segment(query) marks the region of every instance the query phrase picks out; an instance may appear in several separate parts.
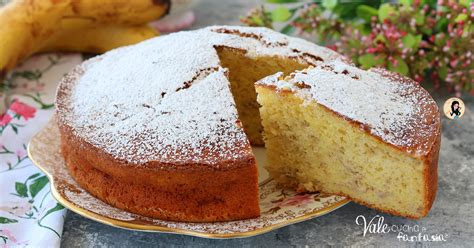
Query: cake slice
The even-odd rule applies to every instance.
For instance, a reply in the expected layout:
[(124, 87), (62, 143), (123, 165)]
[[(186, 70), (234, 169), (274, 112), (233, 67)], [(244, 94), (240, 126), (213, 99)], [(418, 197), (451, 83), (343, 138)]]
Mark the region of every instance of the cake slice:
[(319, 191), (344, 195), (361, 204), (392, 214), (414, 218), (426, 216), (432, 205), (437, 189), (437, 166), (440, 141), (440, 120), (437, 105), (427, 92), (415, 82), (398, 74), (379, 69), (365, 71), (339, 61), (332, 61), (315, 67), (293, 73), (283, 79), (281, 73), (267, 77), (256, 83), (257, 99), (262, 106), (260, 112), (264, 129), (264, 139), (267, 150), (268, 164), (267, 168), (271, 176), (282, 185), (295, 188), (301, 191)]

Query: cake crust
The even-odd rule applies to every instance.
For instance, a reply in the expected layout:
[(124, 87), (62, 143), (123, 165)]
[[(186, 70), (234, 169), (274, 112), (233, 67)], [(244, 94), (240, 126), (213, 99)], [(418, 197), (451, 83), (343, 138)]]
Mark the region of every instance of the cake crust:
[(61, 137), (61, 151), (71, 175), (81, 186), (94, 196), (112, 205), (130, 212), (150, 217), (166, 220), (198, 222), (221, 221), (232, 219), (244, 219), (258, 217), (260, 213), (258, 205), (258, 180), (254, 157), (250, 156), (240, 161), (234, 161), (234, 167), (226, 170), (216, 170), (207, 166), (186, 165), (192, 168), (187, 170), (157, 170), (160, 166), (138, 167), (116, 159), (75, 136), (63, 125), (60, 129)]

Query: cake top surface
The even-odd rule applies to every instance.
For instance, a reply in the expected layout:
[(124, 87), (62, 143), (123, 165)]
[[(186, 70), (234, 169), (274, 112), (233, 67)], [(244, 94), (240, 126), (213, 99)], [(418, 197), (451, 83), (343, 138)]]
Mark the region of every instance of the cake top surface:
[(340, 115), (347, 120), (360, 124), (362, 128), (386, 142), (403, 149), (418, 157), (428, 154), (435, 141), (435, 137), (439, 132), (440, 123), (437, 105), (430, 95), (414, 81), (401, 75), (378, 68), (366, 71), (347, 64), (339, 60), (333, 60), (305, 70), (295, 72), (284, 78), (280, 72), (260, 80), (257, 84), (275, 87), (279, 91), (290, 91), (303, 98), (303, 104), (309, 104), (315, 101)]
[(196, 163), (217, 166), (224, 161), (232, 161), (248, 157), (251, 153), (250, 146), (239, 122), (226, 71), (220, 64), (216, 48), (221, 46), (233, 48), (245, 51), (247, 56), (281, 56), (293, 58), (313, 65), (340, 57), (337, 53), (303, 40), (289, 37), (265, 28), (215, 26), (194, 31), (180, 32), (148, 40), (137, 45), (117, 49), (84, 62), (63, 78), (58, 89), (56, 101), (58, 123), (71, 128), (74, 134), (95, 147), (103, 150), (117, 159), (134, 164), (144, 164), (155, 161), (171, 164), (184, 164)]

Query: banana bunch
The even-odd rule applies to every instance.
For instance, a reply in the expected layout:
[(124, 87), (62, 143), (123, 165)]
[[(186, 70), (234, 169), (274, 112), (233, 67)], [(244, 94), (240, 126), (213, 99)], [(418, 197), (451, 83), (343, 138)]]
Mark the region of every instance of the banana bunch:
[(14, 0), (0, 9), (0, 77), (10, 70), (21, 61), (32, 54), (40, 52), (63, 51), (101, 53), (117, 47), (133, 44), (152, 37), (159, 34), (156, 30), (148, 26), (148, 22), (158, 19), (168, 12), (170, 5), (169, 0), (104, 0), (100, 1), (94, 0)]

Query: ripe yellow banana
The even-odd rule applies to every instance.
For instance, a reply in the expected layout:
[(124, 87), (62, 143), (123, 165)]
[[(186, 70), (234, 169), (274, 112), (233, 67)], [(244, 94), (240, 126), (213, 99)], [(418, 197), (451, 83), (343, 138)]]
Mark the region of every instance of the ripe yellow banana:
[(103, 0), (99, 1), (95, 0), (67, 0), (72, 4), (70, 4), (72, 12), (68, 15), (72, 17), (80, 17), (93, 20), (99, 23), (108, 23), (132, 25), (138, 25), (150, 22), (150, 21), (155, 20), (168, 13), (170, 5), (170, 0)]
[(0, 9), (0, 35), (0, 74), (4, 73), (8, 70), (12, 69), (19, 61), (35, 52), (41, 43), (41, 40), (45, 39), (48, 35), (55, 32), (54, 26), (58, 21), (57, 16), (61, 16), (67, 8), (66, 1), (59, 1), (53, 5), (51, 1), (37, 1), (30, 4), (25, 1), (13, 1)]
[[(48, 47), (52, 47), (62, 38), (72, 41), (68, 36), (74, 36), (74, 30), (86, 33), (86, 28), (95, 27), (96, 31), (91, 31), (88, 37), (92, 37), (93, 32), (101, 33), (103, 40), (106, 34), (113, 34), (118, 37), (117, 32), (127, 29), (127, 32), (134, 32), (138, 31), (126, 26), (143, 25), (166, 14), (170, 6), (169, 1), (149, 0), (106, 0), (102, 1), (88, 0), (62, 0), (58, 1), (44, 0), (31, 1), (27, 0), (14, 0), (0, 9), (0, 76), (14, 67), (18, 62), (32, 54)], [(151, 30), (146, 31), (146, 27), (141, 27), (143, 37), (150, 35)], [(102, 31), (100, 27), (106, 25), (118, 25), (114, 27), (109, 26)], [(98, 50), (106, 48), (110, 45), (102, 45)], [(125, 42), (126, 38), (120, 36), (121, 42)], [(120, 42), (116, 42), (109, 46), (114, 47)], [(106, 43), (111, 44), (110, 38)], [(135, 34), (135, 40), (139, 40)]]
[(90, 28), (88, 27), (66, 31), (56, 35), (50, 39), (40, 48), (39, 52), (63, 51), (72, 52), (104, 53), (109, 50), (122, 46), (134, 44), (158, 35), (158, 32), (154, 29), (146, 25), (138, 26), (110, 25), (104, 25)]

